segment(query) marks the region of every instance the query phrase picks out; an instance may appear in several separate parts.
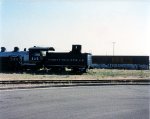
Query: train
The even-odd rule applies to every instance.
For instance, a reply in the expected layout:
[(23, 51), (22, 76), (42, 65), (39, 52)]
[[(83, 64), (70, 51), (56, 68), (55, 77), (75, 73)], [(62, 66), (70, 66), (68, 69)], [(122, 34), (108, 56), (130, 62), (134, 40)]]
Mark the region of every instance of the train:
[(44, 70), (47, 71), (53, 71), (58, 72), (68, 70), (68, 69), (73, 72), (85, 72), (89, 69), (97, 68), (102, 69), (122, 69), (143, 70), (149, 70), (149, 56), (109, 56), (93, 55), (90, 53), (83, 53), (81, 52), (82, 48), (82, 45), (77, 44), (73, 44), (72, 47), (71, 51), (67, 52), (56, 52), (54, 48), (52, 47), (37, 47), (39, 46), (30, 47), (27, 51), (26, 48), (22, 51), (20, 51), (18, 47), (14, 47), (14, 51), (6, 51), (6, 47), (1, 47), (0, 58), (0, 72), (15, 72), (34, 71)]
[(149, 70), (149, 56), (105, 56), (97, 55), (93, 55), (92, 58), (92, 66), (93, 68), (108, 69), (126, 69), (130, 70), (128, 69), (137, 70)]
[(92, 54), (88, 53), (82, 53), (81, 51), (82, 47), (83, 46), (75, 44), (77, 45), (72, 45), (72, 50), (69, 52), (55, 52), (55, 49), (52, 47), (39, 47), (35, 46), (28, 49), (29, 50), (24, 49), (24, 51), (19, 51), (19, 48), (15, 46), (13, 51), (6, 51), (6, 49), (5, 47), (1, 47), (0, 58), (0, 72), (10, 71), (14, 72), (21, 71), (35, 71), (39, 70), (56, 71), (63, 71), (67, 69), (69, 69), (74, 72), (85, 72), (91, 67), (92, 61)]

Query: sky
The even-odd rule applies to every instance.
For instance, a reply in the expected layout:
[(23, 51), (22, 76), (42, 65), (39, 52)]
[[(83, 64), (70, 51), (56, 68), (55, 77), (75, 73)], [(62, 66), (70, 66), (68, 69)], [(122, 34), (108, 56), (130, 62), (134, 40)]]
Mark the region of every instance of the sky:
[(82, 44), (82, 52), (89, 52), (95, 55), (113, 55), (113, 42), (115, 42), (114, 47), (114, 55), (150, 55), (150, 0), (0, 0), (0, 47), (4, 46), (8, 51), (13, 49), (13, 47), (18, 46), (21, 50), (34, 46), (46, 46), (54, 47), (58, 51), (70, 51), (72, 47), (72, 44)]

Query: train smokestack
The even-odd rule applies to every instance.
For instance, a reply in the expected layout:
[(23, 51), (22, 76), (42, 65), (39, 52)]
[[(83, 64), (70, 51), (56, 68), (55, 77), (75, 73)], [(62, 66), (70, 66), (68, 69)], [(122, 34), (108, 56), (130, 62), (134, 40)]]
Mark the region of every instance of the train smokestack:
[(5, 52), (6, 50), (6, 48), (5, 47), (1, 47), (1, 52)]
[(19, 47), (14, 47), (14, 52), (19, 52)]

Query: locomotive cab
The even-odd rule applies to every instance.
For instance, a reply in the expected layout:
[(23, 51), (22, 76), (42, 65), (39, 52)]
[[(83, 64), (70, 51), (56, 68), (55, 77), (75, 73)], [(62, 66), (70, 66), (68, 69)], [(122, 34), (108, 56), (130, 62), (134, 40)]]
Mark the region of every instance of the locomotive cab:
[(35, 62), (39, 62), (42, 60), (44, 59), (42, 58), (46, 56), (46, 52), (52, 50), (50, 51), (54, 51), (54, 48), (52, 47), (39, 47), (33, 46), (35, 47), (29, 48), (29, 61), (33, 62), (31, 61)]
[(52, 47), (39, 47), (33, 46), (35, 47), (29, 48), (29, 62), (34, 65), (39, 67), (43, 66), (42, 65), (43, 60), (46, 55), (46, 52), (50, 51), (48, 50), (54, 51), (54, 48)]

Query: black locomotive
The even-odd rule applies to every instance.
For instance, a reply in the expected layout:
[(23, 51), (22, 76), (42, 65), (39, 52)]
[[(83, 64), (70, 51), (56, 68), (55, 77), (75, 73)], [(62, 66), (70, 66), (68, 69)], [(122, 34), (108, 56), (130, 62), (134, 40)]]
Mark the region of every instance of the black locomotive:
[(1, 72), (6, 71), (18, 71), (29, 70), (33, 71), (38, 70), (45, 70), (52, 71), (50, 70), (61, 71), (67, 69), (71, 69), (71, 71), (78, 72), (86, 72), (86, 71), (90, 66), (91, 68), (92, 60), (92, 55), (89, 53), (81, 53), (81, 45), (72, 45), (72, 50), (69, 52), (55, 52), (55, 49), (52, 47), (37, 47), (35, 46), (26, 51), (26, 49), (23, 51), (19, 51), (19, 48), (17, 47), (14, 48), (14, 51), (8, 52), (4, 51), (7, 50), (3, 47), (1, 48), (0, 57), (0, 70)]

